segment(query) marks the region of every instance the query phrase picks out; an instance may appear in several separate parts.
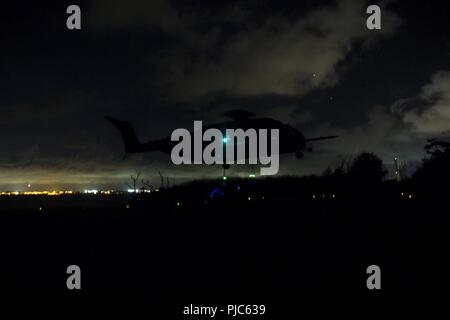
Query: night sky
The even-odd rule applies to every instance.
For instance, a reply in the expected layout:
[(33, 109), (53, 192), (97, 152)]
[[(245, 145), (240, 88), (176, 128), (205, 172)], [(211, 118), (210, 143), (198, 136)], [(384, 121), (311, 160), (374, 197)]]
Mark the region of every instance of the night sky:
[[(447, 137), (450, 129), (450, 9), (443, 2), (423, 1), (371, 1), (382, 7), (382, 30), (366, 29), (367, 5), (364, 1), (295, 1), (265, 0), (243, 1), (171, 1), (167, 0), (131, 1), (106, 0), (102, 1), (59, 1), (48, 4), (44, 1), (2, 3), (0, 16), (0, 111), (1, 154), (0, 159), (0, 190), (24, 190), (30, 182), (34, 189), (124, 188), (130, 174), (138, 169), (148, 179), (159, 185), (158, 169), (175, 183), (194, 178), (221, 176), (221, 166), (173, 166), (169, 155), (158, 153), (131, 155), (124, 159), (123, 145), (117, 132), (103, 117), (109, 115), (133, 122), (142, 141), (167, 137), (176, 128), (192, 128), (194, 119), (209, 123), (226, 120), (225, 112), (234, 109), (246, 109), (260, 116), (268, 116), (294, 125), (308, 137), (340, 134), (339, 140), (316, 143), (313, 151), (298, 161), (293, 155), (281, 156), (280, 174), (302, 175), (321, 172), (362, 151), (374, 151), (389, 165), (395, 156), (413, 168), (424, 156), (423, 147), (429, 137)], [(66, 7), (71, 4), (80, 5), (82, 13), (82, 30), (69, 31), (66, 27)], [(230, 171), (231, 175), (247, 174), (250, 168), (234, 166)]]

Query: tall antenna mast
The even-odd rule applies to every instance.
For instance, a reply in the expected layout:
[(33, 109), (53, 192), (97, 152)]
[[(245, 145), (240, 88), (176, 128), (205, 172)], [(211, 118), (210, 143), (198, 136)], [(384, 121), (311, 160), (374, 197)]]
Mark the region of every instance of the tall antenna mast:
[(401, 181), (401, 177), (399, 164), (398, 159), (396, 156), (394, 159), (394, 177), (397, 182), (399, 182)]

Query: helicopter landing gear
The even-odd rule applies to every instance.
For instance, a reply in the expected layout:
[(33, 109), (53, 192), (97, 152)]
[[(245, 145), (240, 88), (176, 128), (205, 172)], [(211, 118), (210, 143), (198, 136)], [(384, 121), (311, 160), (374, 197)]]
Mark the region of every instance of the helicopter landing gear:
[(299, 149), (298, 151), (296, 151), (295, 155), (297, 159), (302, 159), (304, 155)]

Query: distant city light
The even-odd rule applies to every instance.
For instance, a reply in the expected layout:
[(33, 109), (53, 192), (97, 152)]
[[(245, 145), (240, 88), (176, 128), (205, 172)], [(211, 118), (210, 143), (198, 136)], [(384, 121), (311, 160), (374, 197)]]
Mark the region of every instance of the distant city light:
[(15, 196), (19, 195), (34, 196), (39, 196), (43, 195), (48, 196), (53, 196), (66, 195), (73, 194), (73, 191), (30, 191), (20, 192), (16, 191), (14, 192), (0, 192), (0, 196)]
[(73, 195), (86, 194), (95, 195), (99, 194), (104, 195), (110, 195), (114, 194), (116, 195), (128, 193), (146, 193), (159, 192), (159, 189), (154, 189), (148, 190), (149, 189), (138, 190), (129, 189), (128, 191), (110, 190), (84, 189), (86, 190), (80, 191), (63, 190), (43, 191), (1, 191), (0, 196), (54, 196)]

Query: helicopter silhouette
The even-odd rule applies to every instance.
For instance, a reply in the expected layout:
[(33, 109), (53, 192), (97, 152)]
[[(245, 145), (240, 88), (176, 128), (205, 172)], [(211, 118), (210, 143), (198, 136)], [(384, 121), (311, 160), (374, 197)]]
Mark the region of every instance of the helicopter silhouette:
[[(233, 110), (224, 114), (232, 120), (202, 127), (205, 130), (212, 128), (219, 129), (223, 134), (228, 129), (241, 129), (245, 130), (252, 129), (265, 129), (269, 130), (278, 128), (280, 137), (279, 154), (295, 153), (296, 158), (301, 159), (304, 157), (304, 151), (313, 151), (310, 142), (312, 142), (337, 138), (339, 136), (322, 136), (311, 138), (305, 138), (302, 132), (290, 125), (274, 119), (268, 118), (254, 118), (253, 113), (243, 110)], [(120, 133), (124, 144), (126, 154), (135, 153), (159, 151), (165, 153), (170, 154), (172, 149), (178, 142), (172, 141), (170, 136), (161, 139), (149, 141), (144, 143), (140, 142), (131, 123), (108, 116), (104, 118), (112, 123)], [(224, 167), (230, 167), (225, 164)]]

